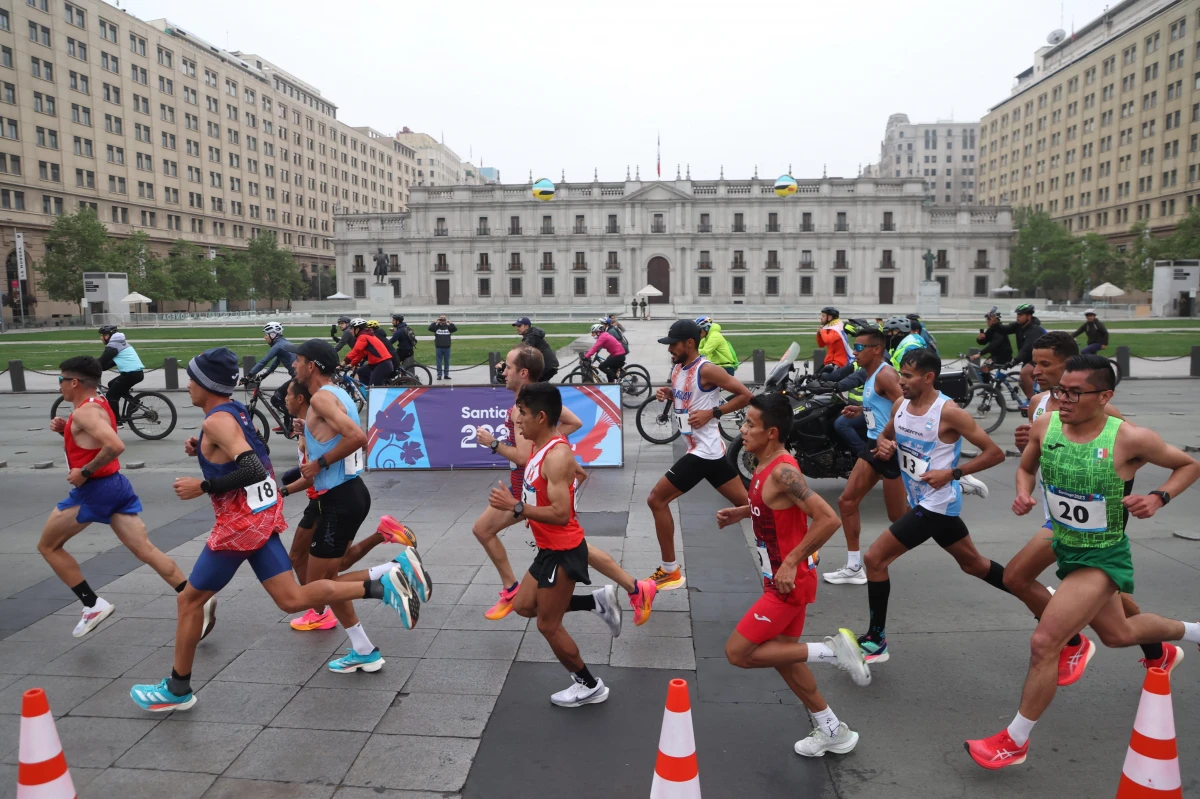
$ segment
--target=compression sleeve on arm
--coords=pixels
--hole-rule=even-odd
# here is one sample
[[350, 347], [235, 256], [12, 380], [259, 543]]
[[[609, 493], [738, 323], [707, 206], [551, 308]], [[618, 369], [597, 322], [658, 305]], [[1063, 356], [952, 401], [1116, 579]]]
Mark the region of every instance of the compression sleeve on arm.
[[238, 468], [230, 473], [205, 482], [207, 486], [207, 494], [221, 494], [239, 488], [243, 488], [260, 482], [268, 477], [267, 471], [258, 456], [252, 449], [238, 455], [235, 461]]

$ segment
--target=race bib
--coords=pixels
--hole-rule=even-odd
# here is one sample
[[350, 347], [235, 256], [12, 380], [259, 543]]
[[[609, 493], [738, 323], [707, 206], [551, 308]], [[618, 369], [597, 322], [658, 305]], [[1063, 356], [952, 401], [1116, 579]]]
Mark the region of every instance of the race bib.
[[1081, 532], [1103, 532], [1107, 530], [1106, 499], [1101, 495], [1084, 495], [1057, 489], [1053, 486], [1046, 486], [1049, 511], [1054, 521], [1064, 527]]
[[360, 448], [347, 455], [343, 460], [345, 475], [349, 477], [362, 473], [364, 466], [363, 450]]
[[866, 420], [867, 428], [873, 432], [876, 428], [876, 423], [874, 414], [872, 410], [865, 407], [863, 412]]
[[265, 480], [246, 487], [244, 489], [248, 506], [252, 513], [259, 513], [275, 505], [278, 500], [278, 493], [274, 479], [268, 476]]
[[912, 479], [917, 480], [929, 469], [930, 463], [929, 458], [905, 449], [897, 449], [897, 455], [901, 471]]
[[532, 507], [536, 507], [536, 490], [527, 482], [523, 482], [522, 491], [522, 502], [526, 505]]
[[758, 557], [760, 562], [760, 569], [763, 577], [769, 579], [773, 579], [773, 570], [770, 561], [767, 549], [765, 545], [759, 544], [757, 548]]
[[688, 420], [688, 412], [676, 409], [676, 415], [680, 428], [681, 433], [687, 435], [693, 432]]
[[820, 562], [820, 556], [819, 550], [807, 557], [808, 567], [810, 570], [815, 569]]

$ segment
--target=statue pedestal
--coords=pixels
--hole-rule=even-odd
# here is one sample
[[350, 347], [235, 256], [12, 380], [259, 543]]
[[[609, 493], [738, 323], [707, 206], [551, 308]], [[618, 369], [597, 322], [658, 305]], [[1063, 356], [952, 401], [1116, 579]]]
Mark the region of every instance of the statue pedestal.
[[922, 317], [936, 316], [940, 313], [941, 284], [936, 281], [923, 281], [919, 284], [916, 307], [916, 312]]
[[371, 282], [368, 286], [368, 303], [370, 315], [381, 320], [389, 316], [396, 304], [391, 283], [377, 284]]

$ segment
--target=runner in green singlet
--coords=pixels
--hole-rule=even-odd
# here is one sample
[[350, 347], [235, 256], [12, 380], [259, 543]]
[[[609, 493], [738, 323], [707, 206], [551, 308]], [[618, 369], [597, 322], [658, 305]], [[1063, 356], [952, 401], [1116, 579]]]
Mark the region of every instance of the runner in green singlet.
[[[979, 766], [994, 770], [1024, 762], [1033, 725], [1052, 701], [1056, 688], [1060, 649], [1087, 624], [1107, 647], [1125, 647], [1152, 642], [1183, 640], [1200, 644], [1200, 622], [1173, 621], [1147, 612], [1126, 618], [1118, 592], [1133, 593], [1133, 568], [1126, 528], [1129, 513], [1140, 519], [1148, 518], [1200, 477], [1200, 463], [1146, 428], [1129, 424], [1104, 413], [1116, 383], [1112, 363], [1096, 355], [1071, 356], [1058, 385], [1050, 389], [1060, 408], [1034, 421], [1018, 472], [1014, 514], [1026, 515], [1038, 504], [1032, 495], [1040, 465], [1053, 528], [1053, 546], [1062, 583], [1045, 608], [1031, 640], [1031, 659], [1019, 711], [1010, 726], [987, 739], [966, 741], [967, 751]], [[1135, 472], [1148, 463], [1170, 470], [1170, 476], [1159, 488], [1142, 495], [1131, 494]]]

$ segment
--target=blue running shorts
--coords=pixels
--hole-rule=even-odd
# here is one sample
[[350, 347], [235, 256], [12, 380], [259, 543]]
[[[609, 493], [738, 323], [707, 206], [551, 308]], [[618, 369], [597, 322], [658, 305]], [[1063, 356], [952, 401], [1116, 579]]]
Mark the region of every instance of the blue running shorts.
[[190, 585], [201, 591], [219, 591], [227, 585], [243, 562], [249, 563], [260, 583], [292, 569], [290, 558], [277, 533], [271, 535], [263, 546], [256, 550], [245, 551], [229, 550], [213, 550], [206, 545], [194, 566], [188, 580]]
[[81, 523], [94, 523], [110, 524], [112, 514], [138, 514], [143, 510], [142, 505], [131, 484], [123, 474], [117, 472], [104, 477], [89, 479], [82, 486], [72, 489], [66, 498], [57, 504], [58, 510], [63, 511], [78, 507], [77, 520]]

